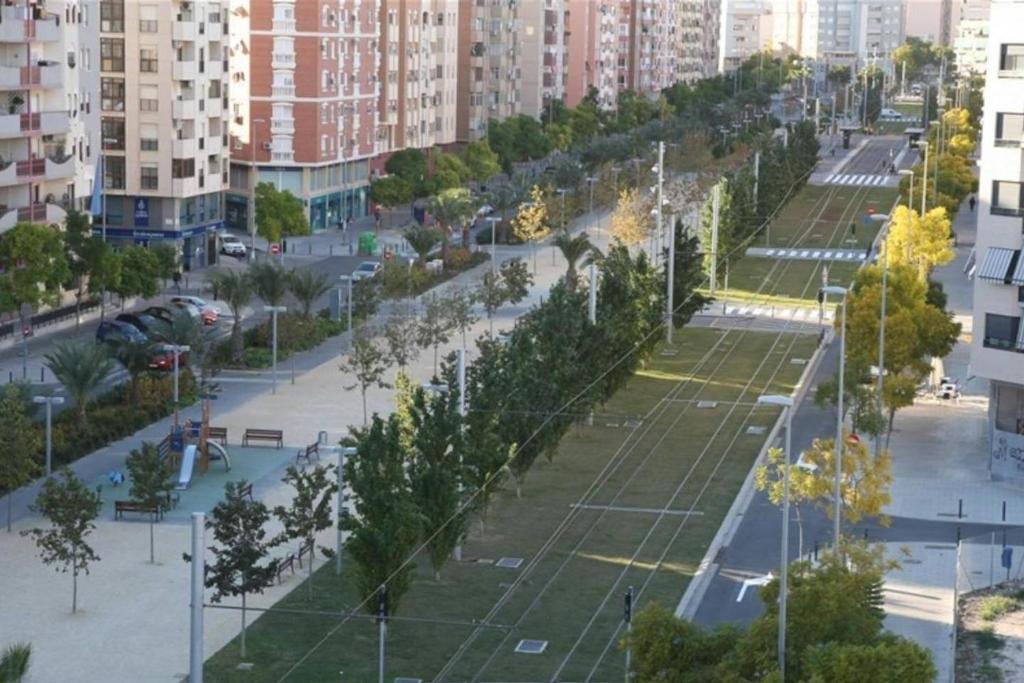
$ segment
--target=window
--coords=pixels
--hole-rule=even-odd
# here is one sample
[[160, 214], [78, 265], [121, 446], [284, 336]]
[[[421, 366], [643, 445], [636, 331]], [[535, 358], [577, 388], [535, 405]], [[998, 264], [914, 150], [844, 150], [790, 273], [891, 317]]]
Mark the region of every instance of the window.
[[102, 0], [100, 7], [101, 31], [113, 33], [124, 33], [124, 4], [123, 0]]
[[1024, 44], [1004, 44], [1000, 46], [1000, 71], [1020, 73], [1024, 74]]
[[101, 57], [101, 71], [124, 73], [124, 43], [123, 39], [117, 38], [102, 38], [100, 47]]
[[172, 159], [172, 178], [191, 178], [195, 176], [195, 159]]
[[140, 168], [140, 187], [144, 190], [157, 190], [159, 186], [158, 175], [158, 166], [153, 164], [143, 164]]
[[125, 86], [123, 79], [111, 78], [101, 78], [101, 107], [103, 111], [124, 112], [124, 107]]
[[1020, 318], [993, 314], [985, 314], [984, 347], [1006, 350], [1015, 350], [1020, 322]]
[[123, 157], [109, 156], [105, 158], [103, 166], [104, 170], [104, 187], [107, 189], [125, 189], [125, 160]]
[[125, 119], [111, 118], [104, 117], [101, 122], [102, 142], [102, 149], [105, 151], [123, 151], [125, 148]]
[[158, 151], [159, 147], [158, 138], [158, 126], [150, 123], [145, 123], [139, 125], [140, 147], [140, 151]]
[[993, 187], [991, 207], [991, 214], [996, 215], [1018, 216], [1022, 214], [1022, 183], [1009, 181], [993, 181]]
[[158, 33], [158, 21], [153, 19], [139, 19], [139, 33]]
[[158, 56], [157, 49], [153, 47], [146, 47], [144, 48], [140, 48], [140, 71], [146, 73], [156, 73], [158, 70]]
[[159, 90], [158, 86], [152, 85], [141, 85], [139, 90], [140, 94], [140, 101], [139, 105], [140, 111], [155, 112], [159, 110]]
[[996, 383], [994, 387], [995, 399], [995, 426], [997, 430], [1020, 434], [1024, 434], [1024, 390], [1014, 385]]
[[1018, 145], [1022, 138], [1022, 133], [1024, 133], [1024, 113], [997, 113], [996, 126], [996, 146], [1005, 143], [1014, 146]]

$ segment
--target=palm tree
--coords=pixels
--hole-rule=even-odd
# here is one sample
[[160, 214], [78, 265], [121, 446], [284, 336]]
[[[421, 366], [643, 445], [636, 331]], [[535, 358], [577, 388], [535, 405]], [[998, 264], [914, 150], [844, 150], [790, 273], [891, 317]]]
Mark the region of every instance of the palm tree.
[[435, 218], [442, 227], [442, 258], [446, 263], [448, 259], [449, 229], [458, 226], [462, 227], [463, 241], [463, 246], [468, 248], [469, 232], [466, 222], [473, 214], [475, 210], [474, 202], [468, 190], [464, 188], [450, 188], [439, 193], [430, 199], [430, 211]]
[[325, 275], [308, 269], [292, 271], [289, 280], [289, 288], [292, 294], [299, 304], [305, 319], [311, 319], [311, 310], [315, 302], [330, 290], [331, 286]]
[[7, 647], [0, 658], [0, 683], [20, 683], [27, 675], [31, 653], [31, 645], [26, 643], [16, 643]]
[[403, 236], [412, 248], [417, 254], [419, 263], [423, 264], [430, 253], [438, 243], [442, 241], [441, 232], [434, 228], [417, 224], [404, 231]]
[[284, 299], [289, 289], [290, 273], [278, 264], [264, 262], [253, 265], [249, 272], [257, 295], [269, 306], [279, 306]]
[[84, 428], [87, 424], [86, 409], [90, 396], [107, 378], [113, 369], [113, 361], [105, 347], [90, 342], [70, 342], [57, 345], [53, 352], [45, 356], [48, 368], [73, 398], [76, 406], [79, 426]]
[[129, 374], [129, 390], [125, 397], [126, 403], [139, 404], [139, 380], [143, 374], [149, 370], [149, 365], [155, 350], [155, 345], [148, 340], [139, 342], [133, 341], [122, 341], [115, 346], [113, 352], [115, 357]]
[[567, 262], [566, 283], [569, 290], [574, 290], [577, 284], [577, 263], [586, 257], [583, 265], [588, 265], [600, 259], [602, 255], [599, 249], [590, 242], [589, 237], [584, 231], [573, 237], [565, 232], [560, 232], [553, 240], [553, 244], [559, 248]]
[[231, 334], [232, 354], [234, 362], [240, 362], [244, 355], [242, 328], [244, 312], [254, 295], [254, 284], [248, 274], [227, 271], [216, 273], [211, 282], [211, 287], [216, 289], [221, 299], [226, 302], [231, 310], [233, 318]]
[[518, 182], [516, 178], [511, 181], [496, 187], [488, 194], [488, 203], [493, 207], [495, 212], [503, 221], [507, 220], [509, 211], [516, 209], [528, 194], [529, 190]]
[[174, 311], [170, 322], [162, 321], [152, 329], [151, 335], [154, 340], [171, 345], [188, 347], [189, 363], [192, 368], [198, 368], [201, 381], [205, 382], [207, 378], [204, 359], [213, 344], [213, 332], [207, 328], [199, 317], [194, 317], [185, 310]]

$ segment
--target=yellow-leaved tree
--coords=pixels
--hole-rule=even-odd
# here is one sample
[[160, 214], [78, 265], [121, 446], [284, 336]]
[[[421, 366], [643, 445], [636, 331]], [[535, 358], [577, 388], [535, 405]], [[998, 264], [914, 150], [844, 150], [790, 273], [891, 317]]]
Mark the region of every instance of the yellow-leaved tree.
[[885, 245], [885, 257], [890, 268], [901, 265], [908, 265], [914, 268], [922, 280], [926, 280], [932, 269], [950, 262], [954, 259], [953, 240], [950, 221], [944, 208], [936, 208], [926, 213], [923, 219], [914, 211], [905, 206], [899, 206], [893, 213]]
[[548, 217], [547, 206], [544, 193], [539, 186], [534, 185], [530, 192], [530, 201], [520, 205], [516, 215], [512, 222], [513, 234], [522, 241], [527, 242], [543, 239], [551, 232]]
[[[856, 523], [867, 517], [877, 517], [880, 525], [887, 527], [891, 521], [882, 511], [892, 500], [890, 491], [893, 480], [891, 453], [883, 448], [877, 458], [873, 455], [865, 441], [851, 439], [851, 435], [844, 431], [843, 439], [841, 495], [843, 507], [843, 519], [851, 523]], [[830, 516], [834, 515], [833, 497], [834, 493], [835, 456], [834, 439], [815, 439], [811, 447], [802, 454], [802, 462], [817, 481], [814, 491], [821, 492], [816, 499]]]
[[649, 208], [636, 189], [626, 189], [621, 191], [617, 205], [612, 215], [610, 233], [613, 238], [629, 248], [645, 239], [649, 235], [650, 225]]

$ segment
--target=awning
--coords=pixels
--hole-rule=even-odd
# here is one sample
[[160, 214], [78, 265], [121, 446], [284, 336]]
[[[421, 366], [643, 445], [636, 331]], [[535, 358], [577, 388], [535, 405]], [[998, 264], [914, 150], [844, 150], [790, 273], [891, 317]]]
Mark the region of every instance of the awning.
[[1019, 250], [1000, 248], [988, 248], [983, 264], [978, 272], [977, 277], [982, 280], [998, 283], [1006, 283], [1009, 278], [1011, 265], [1016, 263]]
[[1011, 284], [1018, 286], [1024, 286], [1024, 259], [1019, 256], [1011, 279]]

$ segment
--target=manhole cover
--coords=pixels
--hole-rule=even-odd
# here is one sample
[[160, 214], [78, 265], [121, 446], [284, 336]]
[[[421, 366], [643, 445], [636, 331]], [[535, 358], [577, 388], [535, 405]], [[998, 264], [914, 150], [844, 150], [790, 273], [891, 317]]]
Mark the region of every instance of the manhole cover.
[[478, 564], [491, 565], [495, 564], [493, 559], [485, 558], [478, 558], [475, 562]]
[[507, 568], [513, 568], [511, 569], [519, 568], [523, 562], [523, 558], [513, 557], [502, 557], [494, 563], [496, 567]]
[[766, 428], [762, 426], [749, 426], [746, 431], [747, 434], [752, 435], [762, 435], [766, 432]]
[[532, 654], [540, 654], [544, 652], [548, 644], [548, 641], [524, 639], [518, 643], [515, 649], [515, 653]]
[[703, 409], [712, 409], [717, 407], [717, 401], [700, 401], [697, 403], [697, 407]]

